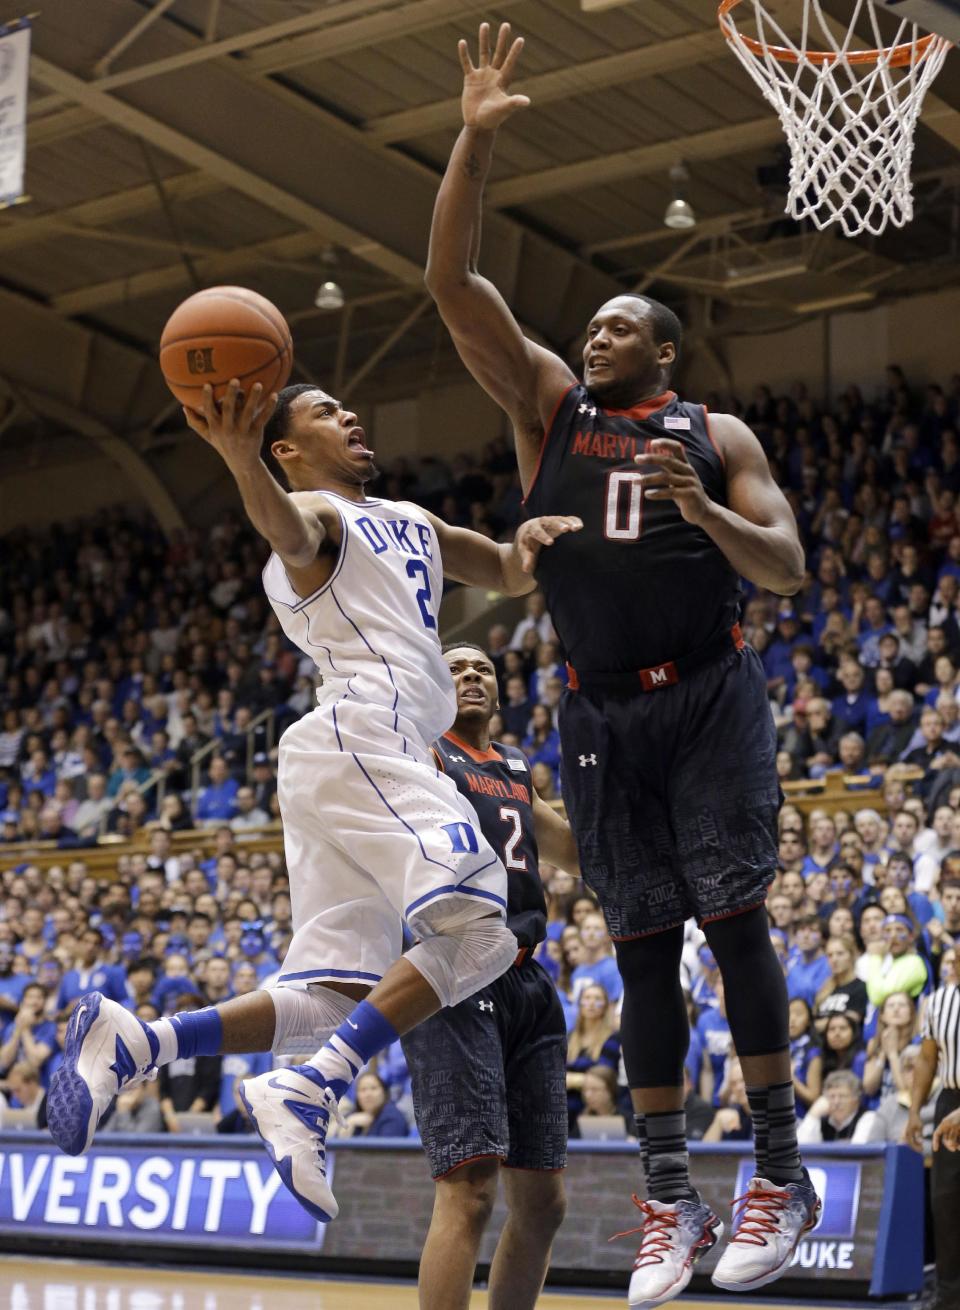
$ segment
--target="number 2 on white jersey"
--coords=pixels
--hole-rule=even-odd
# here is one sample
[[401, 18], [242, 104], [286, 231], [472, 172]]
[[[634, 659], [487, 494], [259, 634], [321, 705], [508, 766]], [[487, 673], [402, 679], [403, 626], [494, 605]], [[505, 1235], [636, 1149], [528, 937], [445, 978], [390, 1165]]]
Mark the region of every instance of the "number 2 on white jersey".
[[436, 631], [436, 620], [429, 606], [432, 596], [429, 576], [426, 564], [420, 558], [407, 561], [406, 570], [408, 577], [415, 579], [420, 578], [424, 584], [416, 591], [416, 598], [425, 628]]
[[524, 871], [528, 868], [525, 856], [517, 856], [516, 849], [523, 837], [522, 819], [520, 813], [516, 808], [501, 806], [499, 812], [501, 819], [511, 824], [513, 831], [504, 844], [504, 864], [507, 870]]

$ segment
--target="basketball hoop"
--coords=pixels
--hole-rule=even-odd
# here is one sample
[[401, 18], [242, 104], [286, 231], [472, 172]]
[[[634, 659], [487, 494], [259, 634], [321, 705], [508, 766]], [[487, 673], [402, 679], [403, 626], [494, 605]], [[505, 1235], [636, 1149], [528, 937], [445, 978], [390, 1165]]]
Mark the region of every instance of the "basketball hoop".
[[[837, 221], [848, 237], [865, 232], [880, 236], [889, 223], [901, 228], [914, 217], [910, 171], [914, 134], [925, 93], [942, 66], [952, 42], [935, 34], [922, 35], [917, 25], [901, 19], [893, 42], [884, 45], [874, 0], [853, 0], [847, 29], [822, 12], [820, 0], [802, 0], [801, 35], [794, 41], [758, 0], [721, 0], [717, 14], [724, 38], [779, 116], [790, 148], [791, 164], [786, 212], [797, 220], [810, 219], [820, 230]], [[855, 27], [862, 14], [868, 15], [877, 47], [857, 49]], [[756, 25], [756, 36], [742, 33], [732, 12], [743, 3], [751, 4]], [[818, 23], [825, 49], [810, 49], [811, 40], [819, 40]]]

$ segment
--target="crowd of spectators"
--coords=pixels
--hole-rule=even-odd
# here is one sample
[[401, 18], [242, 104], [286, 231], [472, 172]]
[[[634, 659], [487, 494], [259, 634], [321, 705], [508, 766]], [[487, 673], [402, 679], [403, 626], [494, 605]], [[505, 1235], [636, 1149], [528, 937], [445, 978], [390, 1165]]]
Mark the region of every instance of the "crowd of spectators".
[[[81, 992], [96, 986], [148, 1017], [250, 991], [275, 975], [290, 935], [290, 897], [279, 843], [249, 841], [277, 824], [274, 741], [313, 701], [312, 667], [285, 639], [259, 585], [265, 549], [236, 516], [168, 540], [151, 526], [108, 511], [82, 527], [8, 536], [0, 603], [0, 839], [9, 852], [0, 865], [0, 1082], [11, 1106], [43, 1117], [43, 1091], [61, 1055], [65, 1019]], [[783, 783], [822, 778], [846, 787], [841, 804], [781, 809], [779, 867], [768, 898], [771, 932], [787, 981], [798, 1112], [807, 1141], [895, 1138], [903, 1126], [924, 998], [937, 983], [957, 981], [960, 902], [960, 381], [916, 393], [892, 367], [885, 391], [869, 402], [853, 387], [822, 413], [801, 386], [782, 398], [761, 387], [746, 407], [711, 398], [711, 405], [741, 413], [757, 434], [798, 519], [809, 571], [800, 594], [786, 601], [747, 589], [742, 624], [765, 665]], [[574, 1134], [589, 1120], [632, 1128], [617, 1032], [621, 984], [605, 923], [589, 890], [568, 874], [544, 866], [550, 933], [538, 955], [556, 982], [569, 1030], [568, 1105]], [[494, 736], [526, 750], [537, 789], [548, 800], [560, 796], [560, 747], [555, 714], [567, 680], [563, 655], [540, 593], [530, 595], [519, 624], [490, 628], [487, 643], [502, 689]], [[713, 1140], [750, 1137], [749, 1114], [715, 961], [691, 923], [683, 962], [692, 1029], [687, 1075], [691, 1134]], [[498, 440], [478, 459], [396, 461], [377, 488], [385, 496], [410, 498], [493, 537], [510, 536], [522, 509], [513, 454]], [[247, 1130], [234, 1084], [270, 1057], [230, 1056], [181, 1069], [119, 1098], [112, 1126], [176, 1131], [198, 1112], [215, 1112], [223, 1131]], [[357, 1093], [348, 1131], [394, 1133], [411, 1124], [408, 1076], [399, 1047], [389, 1050]], [[91, 877], [83, 852], [105, 834], [129, 841], [106, 878]], [[41, 870], [29, 857], [41, 839], [63, 849], [62, 862]], [[263, 723], [251, 740], [250, 723], [272, 710], [273, 736]], [[175, 834], [204, 827], [211, 832], [185, 845]], [[198, 788], [193, 758], [206, 747]]]

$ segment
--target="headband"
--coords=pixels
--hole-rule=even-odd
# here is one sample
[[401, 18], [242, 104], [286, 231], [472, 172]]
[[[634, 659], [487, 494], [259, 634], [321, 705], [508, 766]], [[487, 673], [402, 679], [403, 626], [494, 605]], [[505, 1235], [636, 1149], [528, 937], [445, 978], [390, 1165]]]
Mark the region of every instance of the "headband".
[[911, 935], [914, 933], [914, 927], [911, 921], [905, 915], [897, 914], [888, 914], [883, 921], [883, 927], [893, 924], [899, 924], [906, 928]]

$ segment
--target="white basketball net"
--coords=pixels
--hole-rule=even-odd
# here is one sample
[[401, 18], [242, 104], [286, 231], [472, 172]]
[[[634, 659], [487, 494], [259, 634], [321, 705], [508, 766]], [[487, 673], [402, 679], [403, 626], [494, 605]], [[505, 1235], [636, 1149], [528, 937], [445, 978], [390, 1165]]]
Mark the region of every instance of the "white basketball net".
[[[941, 68], [951, 43], [943, 37], [926, 35], [914, 24], [902, 20], [892, 44], [881, 35], [876, 10], [871, 0], [854, 0], [846, 35], [836, 36], [837, 22], [822, 14], [820, 0], [804, 0], [800, 40], [794, 42], [758, 0], [744, 0], [743, 11], [753, 10], [757, 35], [740, 32], [735, 21], [741, 10], [735, 7], [720, 18], [726, 40], [779, 116], [790, 148], [791, 160], [787, 213], [797, 220], [810, 219], [819, 229], [837, 221], [849, 237], [866, 231], [878, 236], [890, 222], [900, 228], [914, 217], [910, 171], [914, 132], [926, 90]], [[866, 60], [854, 27], [863, 11], [868, 13], [877, 49]]]

